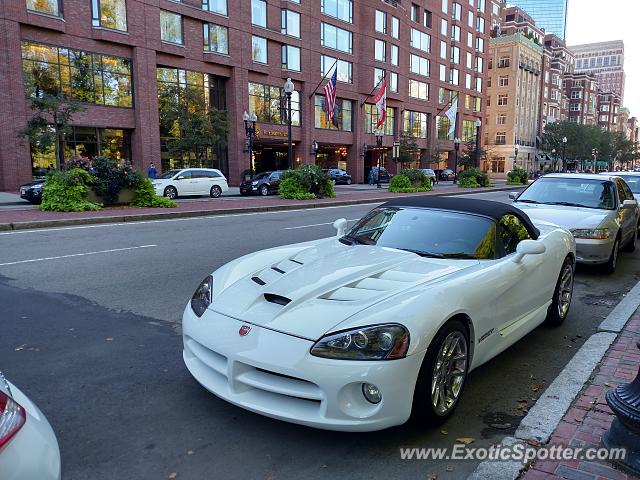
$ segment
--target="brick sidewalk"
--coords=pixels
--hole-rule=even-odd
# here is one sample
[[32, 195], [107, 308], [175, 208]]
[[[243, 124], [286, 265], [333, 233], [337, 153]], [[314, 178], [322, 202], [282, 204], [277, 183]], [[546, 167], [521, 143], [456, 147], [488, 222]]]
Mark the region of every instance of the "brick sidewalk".
[[[605, 399], [606, 390], [623, 383], [628, 383], [636, 377], [640, 363], [640, 351], [635, 344], [640, 338], [640, 309], [631, 318], [620, 335], [611, 347], [590, 379], [563, 418], [550, 439], [549, 445], [561, 445], [573, 447], [595, 448], [602, 447], [601, 440], [602, 436], [609, 428], [614, 417]], [[637, 479], [635, 477], [615, 468], [611, 463], [604, 461], [549, 461], [537, 461], [521, 476], [522, 480], [556, 479], [561, 478], [576, 480], [591, 480], [612, 479], [616, 480]]]

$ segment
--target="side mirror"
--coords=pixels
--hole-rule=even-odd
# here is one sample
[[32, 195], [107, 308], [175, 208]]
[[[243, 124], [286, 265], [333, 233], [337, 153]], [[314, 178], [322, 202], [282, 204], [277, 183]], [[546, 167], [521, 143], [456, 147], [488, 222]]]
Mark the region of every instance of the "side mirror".
[[623, 209], [635, 208], [638, 205], [636, 201], [627, 199], [623, 201], [622, 206]]
[[545, 253], [546, 249], [545, 245], [542, 242], [533, 240], [522, 240], [517, 246], [516, 250], [516, 254], [512, 260], [516, 263], [521, 263], [521, 262], [525, 255], [534, 255], [541, 254]]
[[336, 230], [337, 231], [336, 235], [337, 237], [341, 237], [345, 235], [346, 234], [347, 226], [347, 221], [345, 218], [341, 218], [336, 220], [333, 224], [333, 226]]
[[516, 200], [519, 194], [519, 192], [510, 192], [508, 195], [510, 200]]
[[182, 176], [179, 176], [175, 179], [178, 180], [182, 180], [186, 177]]

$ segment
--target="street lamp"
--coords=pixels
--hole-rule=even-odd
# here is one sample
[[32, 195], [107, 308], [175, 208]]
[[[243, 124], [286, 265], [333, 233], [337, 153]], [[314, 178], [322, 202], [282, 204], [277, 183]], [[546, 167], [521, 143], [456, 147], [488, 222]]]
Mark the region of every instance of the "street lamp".
[[253, 139], [255, 135], [256, 129], [256, 125], [257, 117], [255, 112], [250, 115], [244, 110], [243, 117], [245, 129], [245, 133], [248, 141], [247, 144], [249, 153], [251, 174], [253, 175], [256, 173], [255, 170], [253, 155]]
[[454, 184], [457, 184], [457, 175], [458, 165], [459, 151], [461, 140], [460, 138], [456, 137], [454, 140], [455, 157], [454, 160]]
[[517, 162], [519, 150], [520, 147], [519, 144], [515, 144], [515, 148], [514, 165], [514, 170], [517, 165]]
[[562, 138], [563, 147], [562, 166], [562, 172], [565, 173], [566, 173], [566, 150], [567, 138], [566, 136]]
[[595, 147], [594, 149], [592, 149], [593, 164], [594, 168], [594, 173], [598, 172], [597, 171], [597, 157], [599, 152], [598, 151]]
[[476, 127], [476, 140], [475, 161], [475, 166], [479, 168], [480, 166], [480, 130], [482, 123], [482, 121], [478, 118], [475, 123]]
[[288, 136], [288, 150], [287, 167], [288, 169], [292, 168], [292, 159], [293, 155], [292, 140], [292, 129], [291, 106], [291, 98], [294, 91], [294, 85], [290, 77], [286, 81], [283, 88], [287, 98], [287, 114]]
[[550, 152], [552, 153], [553, 163], [553, 169], [554, 173], [556, 171], [557, 161], [556, 149], [555, 148]]
[[382, 146], [384, 131], [381, 129], [376, 129], [374, 132], [376, 138], [376, 142], [378, 153], [377, 179], [377, 188], [381, 188], [380, 178], [382, 159]]

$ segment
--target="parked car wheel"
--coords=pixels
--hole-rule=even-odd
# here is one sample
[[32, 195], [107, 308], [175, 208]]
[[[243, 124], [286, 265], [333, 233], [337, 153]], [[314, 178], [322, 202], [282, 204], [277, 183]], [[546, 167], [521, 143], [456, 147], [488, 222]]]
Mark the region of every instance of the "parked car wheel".
[[614, 272], [616, 268], [617, 264], [617, 260], [619, 252], [620, 242], [619, 236], [615, 241], [612, 250], [611, 254], [608, 261], [603, 265], [603, 272], [610, 274]]
[[353, 184], [352, 183], [352, 179], [350, 178], [349, 178], [346, 180], [346, 184], [349, 185]]
[[564, 262], [557, 281], [552, 301], [547, 314], [546, 323], [552, 325], [560, 325], [565, 319], [568, 314], [572, 298], [574, 281], [574, 265], [571, 258], [567, 257]]
[[269, 190], [267, 185], [262, 185], [259, 190], [260, 194], [263, 196], [268, 196], [269, 194]]
[[467, 329], [462, 320], [454, 319], [445, 324], [431, 343], [421, 367], [414, 394], [413, 409], [414, 416], [417, 420], [431, 424], [439, 424], [445, 421], [455, 410], [462, 393], [468, 371], [468, 349], [469, 341]]
[[173, 199], [177, 198], [178, 194], [176, 188], [171, 186], [169, 186], [165, 188], [164, 192], [164, 196], [170, 198], [168, 199]]
[[210, 196], [213, 198], [217, 198], [221, 196], [222, 192], [221, 186], [215, 185], [211, 187], [210, 192]]

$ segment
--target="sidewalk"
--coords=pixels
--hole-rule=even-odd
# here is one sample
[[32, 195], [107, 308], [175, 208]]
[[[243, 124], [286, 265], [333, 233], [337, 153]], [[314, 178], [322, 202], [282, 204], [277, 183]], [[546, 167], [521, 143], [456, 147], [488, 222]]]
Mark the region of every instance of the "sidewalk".
[[153, 220], [242, 213], [336, 206], [383, 202], [393, 198], [418, 195], [460, 195], [495, 191], [516, 190], [520, 187], [502, 184], [480, 189], [464, 189], [451, 184], [437, 186], [434, 191], [425, 193], [407, 194], [388, 193], [385, 186], [381, 189], [364, 185], [336, 186], [336, 198], [326, 198], [310, 201], [285, 200], [277, 196], [261, 197], [222, 196], [216, 199], [204, 198], [179, 200], [176, 208], [166, 209], [117, 207], [104, 209], [94, 212], [42, 212], [25, 202], [24, 208], [17, 208], [13, 205], [0, 205], [0, 231], [99, 223], [119, 223], [130, 221]]
[[[549, 444], [588, 448], [602, 448], [602, 436], [609, 428], [614, 417], [605, 399], [605, 392], [619, 384], [628, 383], [635, 378], [640, 362], [640, 351], [635, 344], [640, 338], [640, 310], [637, 310], [628, 322], [595, 371], [552, 434]], [[606, 461], [580, 461], [575, 460], [562, 462], [548, 461], [537, 461], [521, 476], [521, 480], [533, 480], [558, 478], [588, 480], [613, 479], [618, 480], [635, 479], [635, 477], [615, 468], [612, 464]]]

